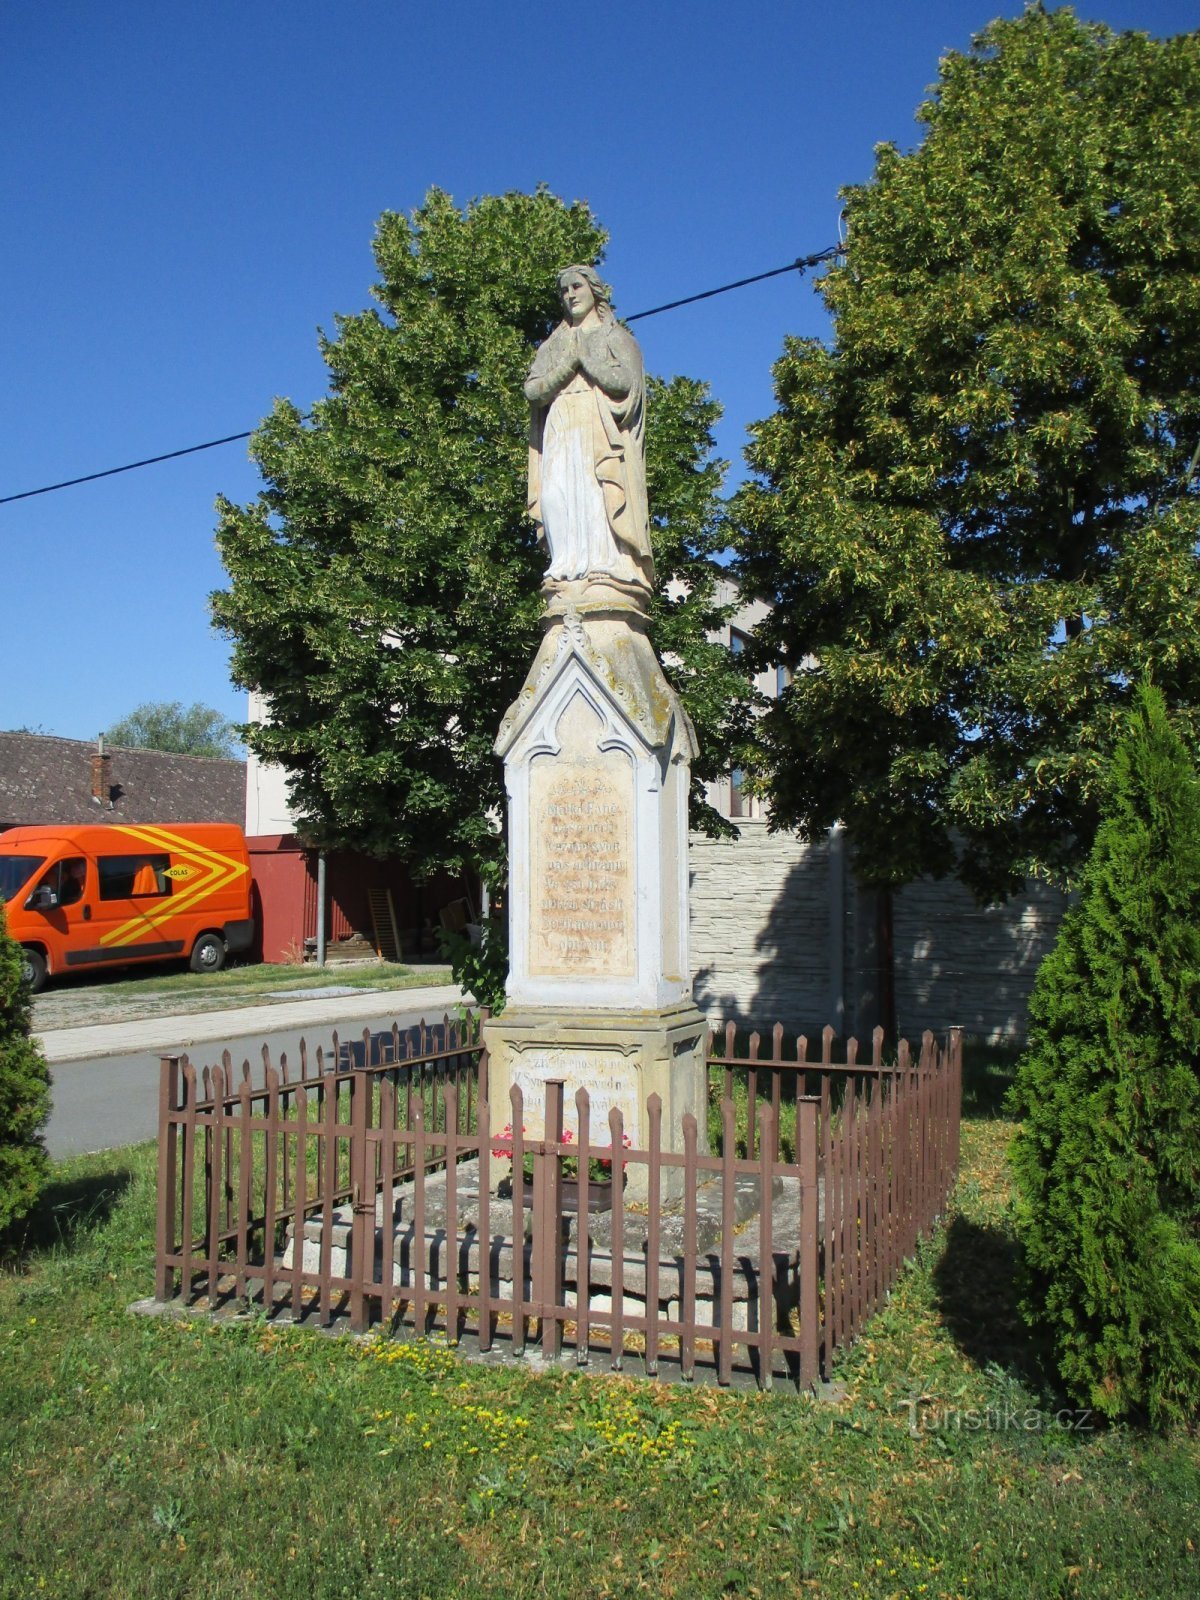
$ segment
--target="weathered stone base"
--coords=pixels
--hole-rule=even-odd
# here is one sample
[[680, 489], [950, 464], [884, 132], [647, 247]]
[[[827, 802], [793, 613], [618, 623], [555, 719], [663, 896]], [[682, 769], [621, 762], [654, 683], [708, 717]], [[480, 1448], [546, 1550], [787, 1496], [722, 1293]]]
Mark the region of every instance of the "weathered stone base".
[[[609, 1110], [619, 1109], [632, 1147], [646, 1149], [649, 1132], [647, 1098], [656, 1093], [662, 1101], [662, 1150], [683, 1153], [683, 1117], [689, 1113], [697, 1119], [699, 1152], [706, 1153], [706, 1078], [707, 1024], [690, 1000], [658, 1011], [569, 1011], [548, 1007], [513, 1008], [483, 1026], [488, 1053], [488, 1094], [494, 1131], [503, 1128], [512, 1118], [510, 1089], [519, 1084], [524, 1097], [523, 1125], [529, 1138], [542, 1137], [546, 1082], [559, 1079], [564, 1082], [564, 1126], [578, 1135], [577, 1091], [584, 1088], [589, 1096], [589, 1143], [609, 1144]], [[645, 1197], [645, 1165], [629, 1168], [629, 1199]], [[665, 1199], [682, 1191], [682, 1171], [663, 1169]]]
[[[462, 1292], [477, 1293], [485, 1275], [493, 1298], [511, 1301], [516, 1284], [525, 1297], [532, 1293], [531, 1239], [528, 1235], [513, 1248], [510, 1204], [494, 1199], [484, 1220], [475, 1161], [458, 1169], [456, 1226], [449, 1228], [444, 1173], [431, 1174], [425, 1185], [423, 1235], [415, 1233], [413, 1184], [406, 1183], [397, 1190], [390, 1227], [384, 1222], [380, 1198], [371, 1235], [372, 1275], [379, 1282], [384, 1250], [391, 1248], [394, 1284], [397, 1294], [421, 1284], [431, 1293], [444, 1293], [453, 1278]], [[695, 1279], [695, 1321], [704, 1328], [758, 1329], [760, 1304], [758, 1219], [762, 1209], [761, 1185], [751, 1174], [736, 1179], [734, 1221], [737, 1234], [728, 1257], [728, 1292], [723, 1293], [720, 1181], [714, 1177], [695, 1192], [696, 1254], [691, 1258]], [[589, 1240], [586, 1302], [593, 1314], [613, 1311], [614, 1258], [620, 1256], [623, 1315], [676, 1321], [682, 1317], [686, 1258], [682, 1252], [682, 1216], [666, 1214], [661, 1218], [656, 1302], [651, 1296], [646, 1245], [646, 1216], [626, 1215], [624, 1239], [613, 1239], [610, 1217], [587, 1217], [582, 1224]], [[775, 1327], [794, 1333], [799, 1312], [798, 1263], [799, 1218], [797, 1186], [776, 1180], [771, 1196]], [[353, 1275], [353, 1208], [343, 1204], [332, 1211], [327, 1270], [335, 1277]], [[564, 1307], [581, 1305], [580, 1218], [565, 1218], [561, 1250]], [[304, 1269], [320, 1273], [324, 1230], [320, 1216], [305, 1222], [301, 1246]], [[290, 1227], [279, 1268], [288, 1272], [294, 1264], [295, 1234]]]

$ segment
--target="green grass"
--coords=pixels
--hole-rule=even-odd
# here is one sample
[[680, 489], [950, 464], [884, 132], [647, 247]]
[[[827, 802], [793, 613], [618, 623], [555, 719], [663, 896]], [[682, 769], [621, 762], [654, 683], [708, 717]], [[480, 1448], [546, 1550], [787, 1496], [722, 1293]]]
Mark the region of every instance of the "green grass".
[[333, 986], [358, 989], [391, 990], [438, 985], [453, 982], [449, 966], [428, 966], [416, 971], [401, 964], [381, 961], [325, 967], [268, 965], [233, 966], [214, 974], [175, 972], [151, 976], [144, 973], [104, 982], [100, 991], [105, 998], [153, 999], [157, 995], [235, 998], [259, 996], [274, 991], [293, 991]]
[[977, 1038], [968, 1037], [964, 1040], [963, 1057], [963, 1114], [967, 1117], [984, 1118], [1003, 1116], [1004, 1099], [1015, 1078], [1021, 1047], [1015, 1044], [989, 1044]]
[[380, 961], [360, 964], [341, 964], [319, 968], [310, 966], [298, 967], [262, 964], [231, 967], [214, 974], [175, 973], [149, 979], [144, 976], [117, 981], [105, 988], [140, 995], [158, 993], [171, 994], [192, 992], [233, 994], [279, 990], [294, 990], [332, 986], [368, 989], [392, 989], [451, 982], [450, 967], [428, 967], [415, 972], [402, 964]]
[[0, 1520], [0, 1596], [283, 1598], [330, 1600], [432, 1596], [821, 1595], [845, 1600], [953, 1596], [998, 1600], [1189, 1595], [1200, 1591], [1200, 1448], [1195, 1437], [1051, 1426], [1056, 1405], [1015, 1313], [1004, 1153], [1012, 1125], [988, 1116], [964, 1124], [964, 1174], [952, 1214], [836, 1375], [845, 1393], [834, 1401], [659, 1385], [636, 1380], [469, 1365], [437, 1346], [328, 1338], [269, 1325], [130, 1317], [125, 1307], [150, 1292], [154, 1153], [144, 1147], [62, 1165], [25, 1240], [25, 1259], [0, 1279], [0, 1437], [6, 1512]]

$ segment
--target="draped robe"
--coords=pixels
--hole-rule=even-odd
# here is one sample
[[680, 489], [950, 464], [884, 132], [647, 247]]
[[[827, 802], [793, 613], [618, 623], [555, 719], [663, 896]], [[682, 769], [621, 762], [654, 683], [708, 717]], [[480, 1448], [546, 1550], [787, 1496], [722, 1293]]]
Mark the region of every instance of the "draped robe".
[[645, 386], [641, 352], [633, 336], [610, 316], [586, 331], [562, 322], [536, 352], [524, 389], [531, 406], [529, 466], [529, 510], [549, 548], [551, 579], [577, 579], [600, 573], [649, 587], [653, 582], [644, 464]]

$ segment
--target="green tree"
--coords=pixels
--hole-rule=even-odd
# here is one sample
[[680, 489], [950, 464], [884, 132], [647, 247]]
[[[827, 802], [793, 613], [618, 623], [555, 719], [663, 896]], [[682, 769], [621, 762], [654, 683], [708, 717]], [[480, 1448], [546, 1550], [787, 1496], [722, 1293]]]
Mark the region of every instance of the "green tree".
[[795, 682], [757, 725], [754, 756], [776, 822], [815, 836], [840, 818], [854, 841], [860, 876], [879, 885], [955, 870], [982, 896], [1005, 895], [1027, 874], [1067, 877], [1092, 840], [1130, 683], [1150, 674], [1194, 733], [1200, 704], [1200, 488], [1193, 473], [1200, 436], [1200, 162], [1200, 33], [1162, 41], [1082, 23], [1069, 11], [1031, 7], [1017, 20], [992, 23], [965, 54], [949, 53], [920, 115], [925, 137], [911, 154], [881, 145], [871, 181], [846, 191], [847, 250], [821, 287], [835, 327], [831, 344], [792, 338], [775, 370], [778, 411], [755, 428], [749, 458], [758, 476], [741, 497], [742, 582], [776, 602], [759, 640], [763, 658], [789, 663]]
[[180, 701], [143, 703], [104, 732], [105, 739], [116, 746], [149, 749], [214, 758], [235, 756], [238, 752], [236, 727], [215, 710], [197, 702], [185, 708]]
[[8, 934], [3, 902], [0, 898], [0, 1236], [29, 1213], [44, 1185], [49, 1162], [39, 1133], [50, 1113], [50, 1083], [47, 1065], [39, 1047], [30, 1037], [30, 996], [23, 975], [23, 957], [20, 947]]
[[1039, 972], [1032, 999], [1030, 1037], [1010, 1100], [1022, 1122], [1011, 1153], [1018, 1194], [1016, 1220], [1026, 1265], [1025, 1315], [1050, 1336], [1062, 1379], [1076, 1400], [1115, 1417], [1139, 1407], [1160, 1425], [1194, 1415], [1200, 1405], [1200, 923], [1200, 783], [1189, 751], [1170, 725], [1160, 693], [1145, 690], [1113, 761], [1111, 797], [1082, 877], [1082, 894]]
[[[555, 272], [566, 263], [597, 261], [606, 237], [584, 203], [566, 205], [544, 189], [483, 198], [461, 210], [436, 189], [410, 217], [388, 212], [379, 221], [374, 245], [379, 309], [337, 318], [337, 336], [322, 341], [331, 390], [307, 415], [281, 400], [252, 440], [266, 486], [249, 507], [221, 500], [218, 543], [231, 582], [212, 599], [215, 621], [232, 638], [234, 679], [265, 695], [269, 720], [243, 730], [250, 749], [288, 770], [292, 803], [314, 843], [405, 856], [416, 870], [497, 865], [504, 855], [496, 820], [504, 815], [501, 769], [491, 749], [504, 711], [520, 689], [538, 642], [544, 560], [526, 512], [528, 410], [521, 390], [533, 347], [559, 319]], [[677, 685], [711, 752], [696, 782], [720, 766], [720, 735], [746, 700], [746, 685], [704, 633], [722, 618], [712, 556], [726, 544], [711, 431], [718, 410], [699, 384], [678, 378], [648, 389], [648, 480], [660, 583], [653, 619]], [[681, 579], [684, 597], [668, 599], [670, 579]]]

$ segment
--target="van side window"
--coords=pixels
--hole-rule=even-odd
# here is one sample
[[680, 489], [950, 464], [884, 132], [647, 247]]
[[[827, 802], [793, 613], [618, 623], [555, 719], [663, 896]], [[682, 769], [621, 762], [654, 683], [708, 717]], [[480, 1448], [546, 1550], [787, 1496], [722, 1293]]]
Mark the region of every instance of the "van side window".
[[76, 903], [82, 899], [86, 885], [87, 864], [84, 858], [68, 858], [60, 861], [50, 868], [40, 881], [38, 888], [49, 888], [54, 897], [53, 902], [54, 906], [64, 907]]
[[170, 860], [168, 855], [141, 854], [137, 855], [103, 856], [98, 858], [99, 894], [100, 900], [159, 898], [171, 894], [172, 880], [168, 875]]

